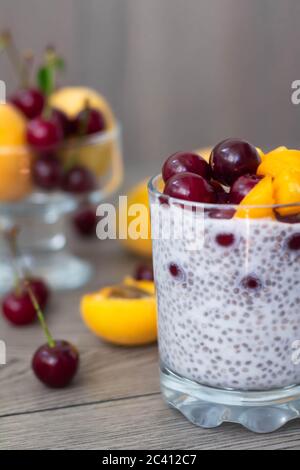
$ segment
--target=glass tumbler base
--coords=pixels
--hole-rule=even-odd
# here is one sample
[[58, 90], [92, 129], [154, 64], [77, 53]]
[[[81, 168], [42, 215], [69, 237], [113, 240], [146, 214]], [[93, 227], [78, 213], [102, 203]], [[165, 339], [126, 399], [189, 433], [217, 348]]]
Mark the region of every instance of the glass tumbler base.
[[[66, 251], [62, 251], [55, 253], [46, 253], [23, 256], [22, 265], [27, 267], [29, 271], [32, 271], [36, 277], [40, 277], [46, 280], [46, 281], [53, 290], [59, 290], [76, 289], [86, 284], [92, 276], [92, 269], [90, 264], [83, 260], [72, 255]], [[2, 262], [0, 265], [0, 295], [11, 289], [14, 284], [14, 275], [9, 262]]]
[[283, 389], [259, 392], [248, 392], [217, 389], [202, 385], [179, 376], [162, 366], [160, 378], [162, 394], [167, 403], [182, 413], [192, 423], [203, 428], [212, 428], [220, 426], [224, 422], [238, 423], [251, 431], [258, 433], [269, 433], [278, 429], [293, 419], [300, 417], [300, 386], [295, 386]]

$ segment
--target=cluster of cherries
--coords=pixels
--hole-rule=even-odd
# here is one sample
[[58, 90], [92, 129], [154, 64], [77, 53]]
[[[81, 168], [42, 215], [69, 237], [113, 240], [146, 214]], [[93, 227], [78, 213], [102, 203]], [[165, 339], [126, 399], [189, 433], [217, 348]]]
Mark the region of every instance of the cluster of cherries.
[[[211, 152], [209, 163], [202, 157], [197, 154], [180, 152], [171, 155], [164, 164], [162, 170], [163, 179], [165, 183], [164, 194], [174, 198], [198, 203], [215, 204], [223, 204], [221, 208], [207, 210], [209, 217], [226, 219], [234, 216], [235, 210], [230, 206], [226, 209], [226, 205], [239, 205], [249, 192], [258, 184], [262, 177], [256, 174], [259, 165], [261, 160], [256, 148], [247, 142], [239, 139], [227, 139], [216, 145]], [[224, 247], [229, 247], [235, 244], [235, 236], [231, 233], [221, 233], [216, 235], [216, 243]], [[248, 275], [242, 281], [242, 287], [252, 290], [256, 290], [262, 287], [261, 281], [254, 275]], [[184, 279], [184, 273], [181, 267], [174, 263], [170, 263], [168, 269], [171, 276], [178, 280]], [[300, 234], [294, 234], [287, 242], [288, 249], [297, 252], [300, 248]], [[167, 202], [162, 195], [162, 204]]]
[[[61, 190], [77, 195], [87, 193], [95, 189], [96, 184], [94, 176], [91, 171], [81, 165], [75, 164], [64, 171], [61, 161], [57, 155], [57, 151], [62, 144], [67, 139], [91, 135], [104, 131], [106, 127], [105, 119], [100, 111], [88, 106], [72, 120], [59, 109], [45, 109], [46, 104], [44, 95], [36, 88], [23, 88], [18, 91], [10, 98], [10, 102], [22, 112], [28, 120], [27, 138], [28, 143], [37, 155], [33, 164], [33, 179], [37, 187], [46, 191]], [[84, 236], [93, 236], [95, 232], [97, 221], [95, 208], [84, 202], [74, 215], [73, 224], [78, 233]]]
[[[249, 143], [245, 141], [237, 139], [228, 139], [221, 142], [214, 147], [211, 154], [209, 163], [202, 157], [194, 153], [179, 152], [172, 155], [165, 162], [162, 169], [162, 175], [165, 183], [164, 194], [176, 198], [199, 203], [218, 204], [239, 204], [253, 187], [260, 181], [261, 177], [255, 174], [261, 161], [260, 157], [255, 147]], [[234, 211], [210, 211], [211, 217], [221, 217], [228, 218], [233, 216]]]
[[36, 185], [42, 189], [48, 191], [60, 189], [70, 193], [79, 194], [85, 193], [95, 188], [95, 182], [93, 174], [88, 169], [81, 165], [74, 165], [65, 172], [60, 160], [57, 156], [57, 151], [66, 139], [73, 137], [83, 137], [104, 131], [106, 127], [105, 119], [100, 111], [88, 106], [77, 115], [75, 119], [71, 120], [67, 115], [60, 110], [56, 109], [48, 109], [46, 104], [44, 95], [38, 90], [34, 88], [25, 88], [20, 90], [10, 98], [10, 102], [20, 110], [28, 119], [27, 138], [28, 143], [35, 152], [37, 156], [33, 165], [33, 178]]

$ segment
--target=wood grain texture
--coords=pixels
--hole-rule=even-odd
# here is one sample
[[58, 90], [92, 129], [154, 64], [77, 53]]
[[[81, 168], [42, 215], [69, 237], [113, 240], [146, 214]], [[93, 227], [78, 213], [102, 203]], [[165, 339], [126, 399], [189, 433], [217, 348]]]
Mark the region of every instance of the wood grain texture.
[[290, 424], [276, 434], [264, 435], [257, 435], [237, 426], [228, 424], [212, 430], [204, 430], [194, 426], [165, 404], [159, 394], [154, 396], [134, 397], [85, 406], [73, 407], [63, 409], [9, 417], [0, 419], [1, 436], [0, 441], [0, 448], [11, 449], [104, 449], [108, 450], [123, 449], [186, 449], [243, 450], [250, 449], [254, 450], [273, 449], [300, 449], [298, 434], [299, 423]]

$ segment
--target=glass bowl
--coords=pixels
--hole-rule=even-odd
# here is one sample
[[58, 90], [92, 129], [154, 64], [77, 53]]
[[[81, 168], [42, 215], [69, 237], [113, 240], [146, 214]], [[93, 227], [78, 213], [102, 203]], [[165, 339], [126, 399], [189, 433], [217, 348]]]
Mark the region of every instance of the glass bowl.
[[[161, 367], [161, 386], [163, 395], [169, 404], [181, 411], [194, 424], [204, 427], [217, 427], [224, 421], [239, 423], [253, 431], [262, 433], [274, 431], [290, 420], [299, 416], [300, 404], [300, 202], [292, 205], [256, 206], [238, 206], [192, 203], [168, 197], [161, 193], [162, 183], [161, 176], [156, 176], [149, 182], [154, 268], [158, 307], [159, 344]], [[257, 216], [267, 214], [271, 217]]]
[[[123, 164], [120, 125], [116, 125], [113, 129], [82, 139], [72, 139], [54, 152], [66, 167], [73, 158], [79, 164], [91, 170], [96, 178], [96, 187], [92, 192], [76, 195], [61, 191], [45, 192], [32, 185], [30, 166], [34, 157], [28, 148], [0, 148], [0, 227], [4, 228], [16, 224], [20, 229], [20, 251], [22, 255], [18, 261], [35, 275], [43, 277], [53, 289], [73, 289], [83, 285], [89, 280], [92, 272], [91, 267], [87, 262], [72, 255], [67, 248], [66, 225], [67, 219], [65, 215], [75, 210], [84, 202], [89, 202], [96, 205], [114, 193], [122, 183], [123, 177]], [[2, 238], [0, 242], [0, 292], [6, 292], [11, 286], [14, 278], [11, 266], [10, 256]]]

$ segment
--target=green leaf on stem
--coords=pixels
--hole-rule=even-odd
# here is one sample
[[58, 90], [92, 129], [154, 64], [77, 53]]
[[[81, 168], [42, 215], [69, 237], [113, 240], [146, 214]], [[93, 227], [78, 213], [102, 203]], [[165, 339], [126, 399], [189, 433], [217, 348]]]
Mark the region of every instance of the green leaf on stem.
[[38, 70], [37, 77], [37, 81], [39, 89], [40, 89], [45, 96], [50, 96], [54, 89], [55, 83], [54, 75], [52, 67], [43, 66]]

